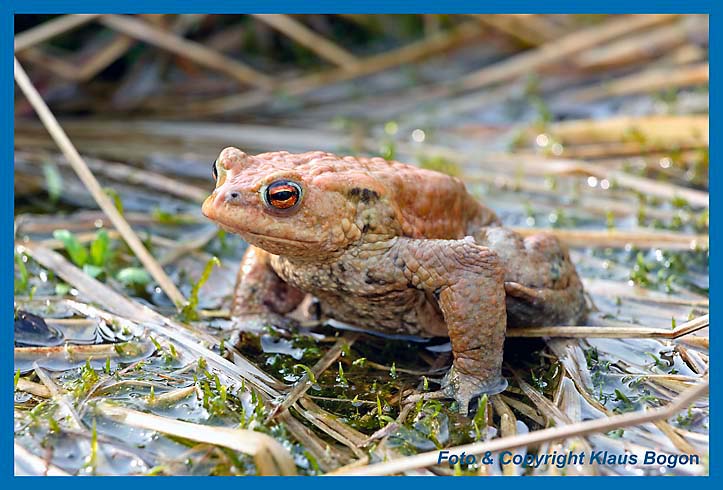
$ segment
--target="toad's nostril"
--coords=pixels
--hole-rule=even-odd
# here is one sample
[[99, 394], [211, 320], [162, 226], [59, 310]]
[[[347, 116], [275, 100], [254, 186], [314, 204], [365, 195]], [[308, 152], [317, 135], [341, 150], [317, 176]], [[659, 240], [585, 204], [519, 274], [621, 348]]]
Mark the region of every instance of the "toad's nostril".
[[237, 202], [240, 200], [241, 196], [240, 192], [235, 191], [231, 191], [226, 194], [225, 201], [228, 202]]

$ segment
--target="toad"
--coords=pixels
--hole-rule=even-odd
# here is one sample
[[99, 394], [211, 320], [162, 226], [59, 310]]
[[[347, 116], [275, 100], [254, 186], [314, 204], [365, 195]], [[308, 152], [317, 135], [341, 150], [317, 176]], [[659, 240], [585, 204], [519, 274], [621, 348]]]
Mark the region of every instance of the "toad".
[[454, 362], [442, 382], [444, 392], [457, 400], [464, 414], [475, 395], [501, 393], [507, 385], [501, 373], [506, 327], [575, 324], [584, 320], [587, 310], [582, 284], [564, 246], [552, 235], [540, 234], [524, 238], [503, 226], [495, 213], [472, 197], [459, 178], [380, 158], [343, 157], [320, 151], [296, 154], [280, 151], [251, 156], [236, 148], [225, 148], [213, 165], [216, 188], [203, 204], [203, 214], [228, 231], [236, 233], [250, 244], [240, 267], [231, 313], [241, 324], [260, 320], [278, 324], [310, 294], [318, 300], [323, 316], [374, 332], [425, 337], [444, 336], [450, 339]]

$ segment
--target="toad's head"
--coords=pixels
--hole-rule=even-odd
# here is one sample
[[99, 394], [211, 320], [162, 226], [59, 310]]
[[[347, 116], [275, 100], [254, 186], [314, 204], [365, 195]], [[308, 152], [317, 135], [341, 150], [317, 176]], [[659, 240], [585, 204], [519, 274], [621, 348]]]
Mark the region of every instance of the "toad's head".
[[291, 257], [318, 257], [338, 253], [360, 237], [355, 225], [356, 206], [347, 199], [338, 182], [338, 175], [332, 171], [321, 171], [329, 165], [315, 165], [315, 161], [330, 154], [319, 152], [296, 155], [285, 152], [275, 152], [251, 156], [236, 148], [230, 147], [223, 150], [212, 166], [217, 187], [202, 205], [203, 214], [230, 232], [237, 233], [249, 243], [273, 254]]

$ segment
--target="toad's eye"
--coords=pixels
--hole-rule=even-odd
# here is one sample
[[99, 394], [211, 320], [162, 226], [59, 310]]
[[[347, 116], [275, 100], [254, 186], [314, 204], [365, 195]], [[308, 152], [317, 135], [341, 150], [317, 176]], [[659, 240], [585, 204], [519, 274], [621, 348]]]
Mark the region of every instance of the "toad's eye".
[[295, 182], [286, 180], [278, 180], [267, 186], [263, 194], [265, 203], [269, 206], [281, 210], [287, 210], [292, 208], [298, 204], [301, 198], [302, 190], [300, 185]]
[[218, 180], [218, 173], [217, 164], [217, 160], [214, 160], [213, 164], [212, 162], [212, 174], [215, 182], [216, 181]]

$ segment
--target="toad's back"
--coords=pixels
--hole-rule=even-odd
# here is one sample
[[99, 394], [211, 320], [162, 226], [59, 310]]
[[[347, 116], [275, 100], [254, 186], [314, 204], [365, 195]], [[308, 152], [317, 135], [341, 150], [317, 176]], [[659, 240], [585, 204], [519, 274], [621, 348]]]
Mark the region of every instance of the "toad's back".
[[358, 200], [362, 206], [374, 207], [383, 206], [394, 214], [397, 222], [401, 224], [402, 235], [414, 238], [458, 239], [471, 234], [482, 227], [500, 223], [495, 214], [471, 196], [460, 179], [409, 165], [380, 158], [342, 157], [329, 153], [316, 151], [300, 154], [290, 154], [286, 152], [276, 152], [257, 155], [256, 158], [267, 160], [275, 166], [286, 165], [313, 180], [316, 186], [326, 187], [330, 191], [340, 192]]

